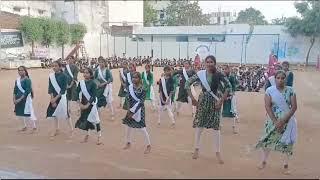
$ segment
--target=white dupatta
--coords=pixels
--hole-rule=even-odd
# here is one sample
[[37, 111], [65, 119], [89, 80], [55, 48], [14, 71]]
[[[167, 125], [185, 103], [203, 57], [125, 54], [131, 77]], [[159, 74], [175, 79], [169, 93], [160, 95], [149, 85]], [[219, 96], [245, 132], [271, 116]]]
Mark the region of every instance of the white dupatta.
[[[189, 78], [185, 68], [183, 68], [183, 74], [186, 81], [188, 81]], [[196, 93], [193, 85], [190, 86], [191, 92], [195, 97]]]
[[[105, 82], [109, 84], [106, 85], [106, 86], [104, 90], [104, 91], [103, 95], [107, 98], [108, 102], [111, 100], [112, 100], [112, 85], [109, 85], [112, 83], [108, 83], [109, 82], [104, 78], [101, 68], [100, 67], [100, 65], [97, 70], [98, 70], [98, 72], [99, 78], [103, 80]], [[106, 69], [105, 70], [106, 72]]]
[[[127, 82], [127, 79], [125, 75], [124, 74], [123, 69], [118, 70], [120, 71], [120, 75], [123, 81], [123, 82]], [[127, 90], [125, 87], [124, 91], [127, 92]]]
[[161, 77], [161, 82], [163, 94], [164, 94], [167, 100], [168, 100], [169, 96], [167, 92], [166, 84], [165, 79], [164, 77]]
[[124, 82], [126, 82], [126, 78], [123, 72], [123, 69], [120, 69], [120, 74]]
[[127, 74], [127, 80], [130, 86], [132, 83], [133, 85], [131, 75], [129, 71]]
[[[96, 124], [100, 123], [100, 120], [97, 107], [97, 101], [98, 101], [96, 97], [96, 100], [91, 103], [93, 105], [87, 119], [90, 122]], [[80, 102], [82, 98], [82, 93], [88, 101], [92, 98], [91, 97], [88, 91], [84, 80], [81, 80], [79, 84], [80, 84], [81, 92], [80, 90], [79, 96]]]
[[[61, 119], [67, 119], [68, 117], [67, 103], [66, 92], [65, 94], [61, 94], [61, 98], [58, 105], [57, 105], [55, 110], [52, 116]], [[55, 77], [55, 73], [51, 73], [49, 76], [50, 81], [52, 85], [57, 93], [58, 94], [60, 94], [61, 89], [58, 84]]]
[[[24, 114], [29, 114], [27, 115], [31, 114], [30, 115], [31, 120], [36, 121], [34, 120], [38, 120], [37, 119], [35, 115], [32, 103], [32, 100], [31, 93], [29, 93], [26, 98], [26, 100], [24, 110]], [[24, 95], [25, 91], [22, 87], [21, 84], [21, 79], [19, 76], [16, 81], [16, 84], [19, 90], [20, 90]]]
[[[289, 144], [293, 144], [296, 142], [297, 136], [297, 122], [295, 116], [293, 115], [287, 124], [285, 131], [282, 136], [280, 140], [280, 142], [281, 142], [288, 145]], [[284, 97], [281, 93], [276, 87], [277, 86], [270, 86], [266, 91], [271, 97], [272, 98], [272, 102], [278, 107], [279, 107], [282, 112], [283, 113], [287, 113], [291, 110], [290, 109]]]
[[220, 100], [212, 91], [207, 80], [206, 74], [206, 70], [201, 70], [197, 72], [197, 76], [198, 76], [203, 86], [206, 90], [206, 91], [210, 93], [210, 95], [218, 101]]
[[144, 74], [143, 77], [147, 83], [148, 87], [150, 85], [150, 99], [153, 100], [154, 98], [154, 91], [153, 84], [151, 84], [151, 86], [149, 80], [147, 78], [147, 72], [145, 71], [142, 73]]
[[[141, 120], [141, 106], [138, 110], [137, 109], [140, 102], [140, 100], [136, 95], [134, 92], [133, 84], [130, 84], [129, 87], [129, 91], [130, 95], [136, 102], [133, 107], [130, 108], [130, 112], [134, 113], [135, 114], [131, 117], [137, 122], [140, 122]], [[137, 110], [137, 112], [135, 111]]]
[[67, 64], [66, 67], [67, 70], [69, 75], [70, 75], [72, 79], [74, 78], [73, 74], [70, 68], [69, 64]]

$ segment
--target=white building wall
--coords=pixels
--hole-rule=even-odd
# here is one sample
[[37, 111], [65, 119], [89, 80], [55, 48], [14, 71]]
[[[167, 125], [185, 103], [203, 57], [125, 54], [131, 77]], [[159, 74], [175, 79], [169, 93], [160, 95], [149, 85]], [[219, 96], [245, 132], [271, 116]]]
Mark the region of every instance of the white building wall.
[[[22, 16], [26, 16], [29, 15], [35, 17], [50, 17], [51, 15], [52, 8], [51, 7], [51, 3], [47, 1], [0, 1], [0, 7], [1, 11], [3, 11], [15, 14]], [[21, 8], [20, 11], [14, 10], [14, 7], [18, 7]], [[42, 14], [38, 11], [43, 9], [43, 13]], [[28, 9], [29, 7], [29, 11]]]
[[[173, 34], [202, 33], [204, 34], [215, 33], [219, 34], [223, 32], [234, 34], [226, 36], [225, 42], [197, 42], [197, 36], [189, 36], [189, 42], [180, 42], [180, 58], [194, 58], [197, 53], [196, 48], [207, 46], [210, 50], [200, 55], [204, 59], [206, 55], [211, 54], [216, 56], [219, 62], [236, 63], [240, 63], [242, 58], [242, 63], [267, 63], [269, 55], [273, 49], [276, 53], [278, 37], [277, 35], [252, 35], [250, 38], [246, 49], [245, 46], [246, 36], [249, 32], [250, 27], [248, 25], [240, 24], [232, 24], [225, 26], [212, 26], [190, 27], [156, 27], [140, 28], [134, 29], [134, 32], [138, 34], [159, 34], [164, 33]], [[305, 62], [306, 54], [310, 43], [308, 38], [304, 37], [300, 37], [294, 38], [283, 31], [284, 27], [280, 26], [269, 25], [267, 26], [255, 26], [254, 29], [253, 34], [280, 34], [279, 43], [279, 60], [283, 61], [286, 60], [292, 63]], [[154, 58], [179, 58], [179, 42], [176, 42], [176, 36], [173, 35], [164, 37], [154, 35], [153, 41], [151, 44], [151, 35], [144, 35], [144, 42], [139, 42], [139, 56], [151, 56], [151, 49], [153, 49]], [[310, 58], [310, 63], [315, 64], [319, 54], [320, 44], [320, 40], [318, 39], [311, 51]], [[132, 57], [136, 56], [136, 42], [130, 44], [130, 49], [127, 50], [127, 57], [131, 56]], [[121, 48], [116, 45], [116, 49]], [[162, 49], [161, 46], [161, 38], [162, 40]]]
[[129, 25], [136, 24], [143, 25], [143, 1], [126, 1], [123, 0], [119, 1], [108, 1], [109, 9], [109, 18], [110, 26], [113, 25], [122, 25], [122, 22], [126, 21]]

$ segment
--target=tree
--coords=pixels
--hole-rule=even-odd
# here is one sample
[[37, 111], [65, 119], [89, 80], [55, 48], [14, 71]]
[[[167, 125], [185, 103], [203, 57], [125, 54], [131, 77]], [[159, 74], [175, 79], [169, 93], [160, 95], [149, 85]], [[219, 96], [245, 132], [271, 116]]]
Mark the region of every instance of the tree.
[[41, 25], [43, 29], [43, 31], [42, 44], [43, 44], [48, 47], [53, 44], [57, 36], [58, 31], [57, 26], [57, 21], [48, 18], [45, 18], [41, 19]]
[[295, 7], [297, 11], [301, 16], [301, 18], [299, 17], [292, 17], [288, 18], [285, 24], [286, 28], [286, 30], [285, 31], [291, 34], [291, 36], [295, 37], [299, 35], [305, 36], [310, 38], [310, 45], [306, 55], [306, 65], [310, 64], [309, 63], [309, 58], [311, 50], [314, 44], [317, 37], [319, 37], [320, 33], [320, 2], [318, 1], [303, 1], [305, 2], [295, 3]]
[[278, 18], [272, 19], [272, 24], [275, 25], [284, 25], [286, 22], [287, 18], [285, 17], [280, 17], [282, 18]]
[[62, 21], [57, 21], [57, 26], [58, 30], [57, 32], [56, 43], [57, 45], [62, 47], [62, 59], [64, 59], [64, 45], [68, 43], [70, 40], [70, 30], [69, 26], [66, 22]]
[[76, 44], [83, 39], [84, 36], [87, 32], [86, 26], [84, 24], [80, 23], [81, 24], [71, 24], [70, 26], [70, 30], [71, 40], [70, 42], [72, 45]]
[[167, 17], [165, 20], [165, 24], [169, 26], [195, 26], [206, 25], [210, 23], [210, 19], [208, 14], [203, 14], [198, 2], [198, 1], [191, 2], [186, 0], [182, 0], [180, 1], [170, 1], [170, 5], [166, 8], [166, 13]]
[[43, 29], [41, 26], [41, 20], [38, 18], [33, 18], [25, 16], [21, 18], [20, 30], [22, 31], [27, 42], [31, 42], [32, 51], [31, 52], [31, 58], [35, 57], [34, 56], [34, 46], [35, 42], [41, 42], [41, 41], [43, 37]]
[[251, 7], [240, 11], [236, 20], [236, 23], [245, 23], [251, 25], [264, 25], [269, 23], [265, 20], [265, 18], [262, 13], [258, 10], [255, 9]]
[[157, 14], [156, 10], [152, 8], [152, 6], [147, 2], [149, 1], [145, 1], [143, 2], [144, 8], [144, 15], [143, 13], [144, 26], [149, 26], [153, 24], [157, 23], [158, 19], [157, 21]]

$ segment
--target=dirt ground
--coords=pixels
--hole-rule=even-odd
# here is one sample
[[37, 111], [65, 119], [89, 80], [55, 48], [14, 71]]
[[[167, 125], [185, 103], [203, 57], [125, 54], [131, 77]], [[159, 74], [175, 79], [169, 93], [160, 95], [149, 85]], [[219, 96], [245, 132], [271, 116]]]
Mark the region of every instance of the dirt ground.
[[[122, 150], [124, 143], [124, 128], [121, 120], [125, 115], [125, 111], [116, 108], [116, 118], [112, 122], [109, 109], [104, 109], [102, 115], [102, 132], [104, 145], [100, 146], [95, 145], [97, 135], [93, 132], [87, 144], [80, 143], [85, 134], [77, 129], [71, 142], [67, 140], [68, 127], [66, 121], [60, 124], [62, 132], [54, 141], [49, 139], [49, 135], [52, 131], [53, 123], [45, 119], [46, 109], [49, 102], [49, 97], [47, 93], [48, 83], [48, 75], [51, 70], [33, 69], [28, 72], [32, 79], [35, 94], [34, 105], [38, 121], [39, 130], [36, 134], [18, 133], [17, 130], [22, 127], [22, 122], [18, 121], [13, 113], [12, 94], [14, 83], [18, 72], [14, 70], [0, 70], [0, 97], [1, 101], [0, 110], [2, 117], [0, 123], [0, 178], [9, 177], [86, 178], [277, 178], [319, 178], [320, 172], [319, 164], [320, 160], [319, 152], [320, 124], [320, 72], [311, 71], [305, 72], [295, 72], [295, 79], [294, 86], [297, 94], [298, 104], [297, 118], [299, 127], [298, 141], [296, 145], [293, 158], [289, 163], [293, 174], [286, 176], [281, 174], [283, 162], [279, 153], [272, 153], [267, 168], [263, 171], [256, 169], [260, 159], [260, 152], [253, 148], [262, 133], [265, 116], [263, 97], [263, 92], [255, 93], [237, 92], [238, 105], [241, 121], [239, 125], [240, 131], [239, 135], [234, 135], [231, 128], [232, 122], [228, 119], [223, 119], [222, 138], [222, 154], [225, 161], [225, 165], [219, 165], [215, 157], [212, 133], [209, 129], [203, 133], [201, 142], [200, 159], [192, 160], [192, 154], [194, 138], [194, 130], [192, 126], [191, 108], [186, 105], [182, 106], [182, 112], [176, 122], [176, 128], [170, 128], [169, 118], [165, 118], [159, 128], [157, 124], [157, 113], [151, 111], [151, 107], [147, 105], [146, 116], [147, 128], [150, 134], [152, 145], [152, 153], [144, 155], [144, 139], [142, 133], [138, 131], [134, 133], [134, 141], [130, 150]], [[117, 70], [113, 70], [114, 81], [113, 85], [114, 107], [119, 106], [119, 100], [117, 96], [119, 87], [119, 74]], [[163, 69], [156, 69], [156, 78]], [[78, 118], [73, 115], [73, 122]]]

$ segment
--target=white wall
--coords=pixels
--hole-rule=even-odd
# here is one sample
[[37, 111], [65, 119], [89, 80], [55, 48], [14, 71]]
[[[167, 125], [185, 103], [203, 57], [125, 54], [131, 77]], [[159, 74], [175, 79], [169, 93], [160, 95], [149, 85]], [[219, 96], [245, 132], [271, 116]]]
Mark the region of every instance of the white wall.
[[[39, 17], [50, 17], [51, 15], [51, 11], [52, 11], [50, 2], [44, 1], [0, 1], [1, 2], [0, 5], [1, 11], [5, 11], [10, 13], [17, 14], [21, 16], [25, 16], [29, 14], [28, 7], [30, 8], [30, 16]], [[21, 8], [20, 11], [15, 11], [13, 8], [15, 7], [19, 7]], [[44, 10], [43, 14], [40, 14], [38, 10]]]
[[[134, 32], [138, 34], [158, 34], [165, 33], [170, 34], [205, 33], [219, 34], [225, 31], [230, 34], [235, 34], [233, 35], [227, 35], [225, 42], [198, 42], [196, 36], [189, 36], [189, 43], [183, 42], [180, 43], [180, 58], [187, 58], [187, 56], [194, 58], [197, 53], [196, 50], [199, 46], [206, 46], [211, 49], [207, 53], [203, 52], [202, 57], [203, 59], [208, 54], [214, 54], [220, 62], [240, 63], [242, 58], [242, 63], [267, 63], [270, 52], [277, 49], [277, 43], [278, 39], [277, 35], [252, 35], [245, 51], [245, 44], [243, 41], [243, 37], [245, 42], [247, 36], [239, 35], [240, 34], [249, 34], [249, 26], [242, 24], [231, 24], [226, 26], [211, 26], [189, 27], [159, 27], [135, 28]], [[304, 37], [300, 37], [294, 38], [283, 31], [285, 27], [268, 25], [269, 26], [255, 26], [254, 29], [253, 34], [280, 34], [279, 43], [279, 60], [286, 60], [292, 63], [305, 62], [306, 54], [310, 43], [308, 38]], [[179, 44], [176, 40], [176, 36], [159, 36], [154, 35], [153, 41], [151, 44], [151, 35], [143, 35], [145, 42], [139, 42], [139, 56], [151, 56], [151, 49], [153, 49], [155, 58], [179, 58]], [[309, 63], [315, 64], [320, 53], [320, 40], [318, 39], [311, 51]], [[136, 56], [136, 42], [127, 41], [127, 46], [131, 46], [127, 50], [127, 56]], [[120, 40], [116, 40], [116, 49], [121, 49], [123, 45]], [[161, 52], [161, 38], [162, 40], [162, 55]]]
[[[143, 1], [127, 1], [121, 0], [119, 1], [108, 1], [109, 9], [109, 18], [110, 26], [113, 25], [122, 25], [120, 24], [124, 21], [127, 21], [129, 25], [130, 24], [143, 24]], [[137, 23], [129, 23], [131, 22], [139, 22]], [[113, 22], [120, 22], [118, 23], [111, 23]]]

